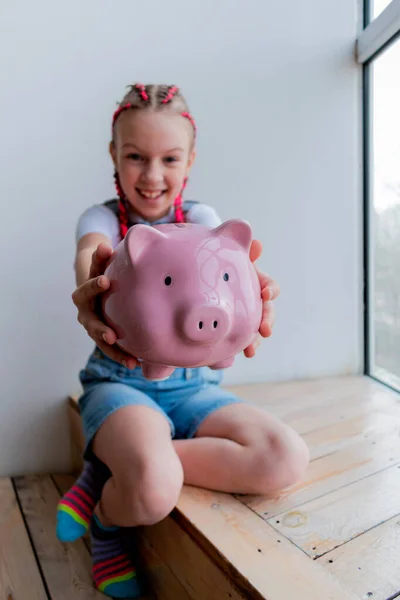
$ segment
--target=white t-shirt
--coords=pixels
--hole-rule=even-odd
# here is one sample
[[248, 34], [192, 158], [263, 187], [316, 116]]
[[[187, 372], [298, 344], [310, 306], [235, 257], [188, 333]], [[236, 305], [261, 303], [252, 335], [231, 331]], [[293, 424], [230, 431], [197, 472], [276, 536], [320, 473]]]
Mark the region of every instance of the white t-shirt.
[[[121, 240], [119, 219], [116, 213], [110, 207], [105, 204], [96, 204], [85, 210], [83, 214], [79, 217], [76, 229], [76, 241], [88, 233], [101, 233], [108, 237], [112, 242], [113, 249]], [[208, 205], [191, 201], [187, 201], [183, 203], [183, 209], [186, 214], [185, 220], [190, 223], [195, 223], [205, 225], [212, 228], [219, 226], [222, 222], [215, 209]], [[140, 218], [139, 216], [132, 213], [129, 216], [130, 225], [141, 223], [151, 225], [174, 222], [175, 218], [175, 214], [174, 207], [171, 207], [169, 213], [159, 221], [151, 223]]]

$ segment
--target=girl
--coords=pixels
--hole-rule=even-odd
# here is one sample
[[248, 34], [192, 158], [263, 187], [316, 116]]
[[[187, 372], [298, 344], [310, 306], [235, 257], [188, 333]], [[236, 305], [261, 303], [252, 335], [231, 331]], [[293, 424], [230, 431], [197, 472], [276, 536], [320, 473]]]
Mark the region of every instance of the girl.
[[[134, 566], [124, 548], [121, 528], [153, 524], [165, 518], [176, 505], [183, 483], [234, 493], [270, 494], [294, 483], [301, 477], [308, 463], [308, 451], [303, 441], [296, 433], [261, 409], [248, 404], [219, 387], [221, 373], [206, 368], [177, 370], [164, 382], [150, 382], [145, 380], [135, 358], [117, 349], [115, 332], [99, 319], [96, 310], [98, 298], [111, 284], [103, 273], [112, 250], [124, 236], [130, 226], [137, 223], [193, 222], [215, 227], [222, 222], [213, 208], [200, 203], [183, 201], [182, 194], [195, 157], [196, 126], [183, 97], [176, 86], [135, 84], [131, 88], [113, 116], [110, 152], [114, 166], [118, 200], [91, 207], [80, 217], [77, 228], [76, 278], [77, 288], [72, 297], [78, 311], [78, 319], [97, 344], [80, 376], [84, 391], [79, 401], [86, 439], [84, 471], [75, 484], [59, 503], [57, 515], [57, 535], [61, 541], [73, 541], [90, 529], [92, 540], [93, 578], [97, 588], [109, 596], [134, 598], [140, 594]], [[267, 338], [271, 333], [273, 315], [270, 301], [278, 295], [278, 286], [264, 274], [259, 273], [264, 309], [260, 335]], [[250, 257], [253, 262], [260, 256], [260, 245], [253, 241]], [[244, 351], [247, 357], [254, 356], [259, 339]]]

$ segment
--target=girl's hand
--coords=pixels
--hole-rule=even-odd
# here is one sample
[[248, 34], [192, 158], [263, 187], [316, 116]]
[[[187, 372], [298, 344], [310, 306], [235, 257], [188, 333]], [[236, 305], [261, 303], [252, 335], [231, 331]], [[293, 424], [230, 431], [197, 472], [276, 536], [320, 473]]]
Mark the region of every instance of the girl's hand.
[[104, 274], [107, 263], [113, 252], [111, 248], [105, 243], [100, 243], [93, 255], [88, 279], [73, 292], [72, 299], [78, 310], [78, 321], [86, 330], [88, 334], [95, 342], [100, 349], [111, 359], [122, 364], [132, 370], [137, 364], [137, 360], [114, 345], [117, 339], [116, 333], [101, 320], [96, 310], [96, 304], [98, 303], [100, 294], [104, 293], [110, 286], [110, 281]]
[[[256, 268], [259, 279], [263, 304], [262, 319], [259, 331], [255, 339], [244, 351], [244, 355], [248, 358], [252, 358], [255, 354], [261, 342], [262, 338], [267, 338], [271, 336], [275, 318], [275, 313], [272, 301], [278, 297], [280, 292], [279, 285], [267, 275], [261, 272]], [[250, 259], [253, 263], [260, 257], [262, 250], [262, 246], [260, 242], [256, 240], [253, 240], [250, 249]]]

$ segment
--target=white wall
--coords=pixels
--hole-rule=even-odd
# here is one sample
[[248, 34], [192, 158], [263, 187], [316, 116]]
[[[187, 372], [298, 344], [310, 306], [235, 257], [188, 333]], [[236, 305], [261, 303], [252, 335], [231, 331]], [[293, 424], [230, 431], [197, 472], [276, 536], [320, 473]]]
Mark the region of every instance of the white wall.
[[226, 382], [276, 380], [360, 371], [361, 356], [361, 308], [360, 71], [353, 61], [353, 48], [360, 18], [355, 0], [309, 0], [275, 3], [258, 0], [149, 0], [145, 2], [93, 0], [63, 2], [21, 0], [5, 4], [0, 18], [0, 176], [2, 274], [0, 324], [1, 361], [0, 474], [68, 468], [67, 422], [65, 416], [65, 396], [78, 388], [77, 374], [93, 345], [78, 322], [70, 296], [74, 288], [74, 227], [78, 216], [90, 203], [101, 202], [113, 195], [112, 171], [107, 152], [111, 115], [127, 84], [137, 81], [177, 83], [185, 91], [199, 126], [198, 162], [187, 195], [216, 205], [223, 218], [248, 218], [265, 249], [259, 265], [272, 274], [282, 286], [274, 335], [252, 360], [240, 359], [226, 375]]

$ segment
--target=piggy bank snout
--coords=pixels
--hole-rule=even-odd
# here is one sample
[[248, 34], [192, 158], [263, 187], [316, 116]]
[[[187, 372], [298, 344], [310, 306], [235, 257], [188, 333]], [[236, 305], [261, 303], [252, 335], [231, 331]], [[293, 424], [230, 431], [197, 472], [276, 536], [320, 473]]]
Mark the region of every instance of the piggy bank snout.
[[226, 337], [230, 329], [230, 318], [228, 312], [222, 308], [206, 306], [204, 307], [193, 307], [184, 312], [183, 316], [182, 327], [184, 337], [191, 341], [201, 343], [210, 343], [220, 341]]

